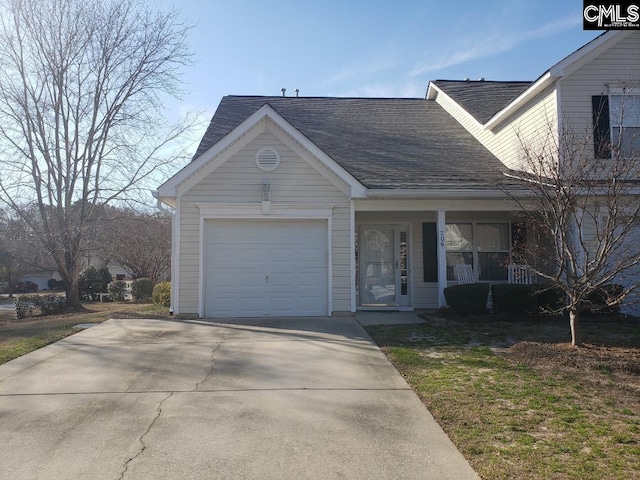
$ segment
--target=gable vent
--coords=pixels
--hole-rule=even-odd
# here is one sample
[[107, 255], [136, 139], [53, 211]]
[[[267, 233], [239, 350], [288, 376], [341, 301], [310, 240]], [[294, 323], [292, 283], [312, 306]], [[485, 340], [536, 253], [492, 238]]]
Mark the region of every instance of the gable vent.
[[274, 148], [266, 147], [259, 150], [256, 154], [256, 164], [258, 168], [262, 171], [267, 172], [272, 172], [278, 168], [280, 161], [280, 155]]

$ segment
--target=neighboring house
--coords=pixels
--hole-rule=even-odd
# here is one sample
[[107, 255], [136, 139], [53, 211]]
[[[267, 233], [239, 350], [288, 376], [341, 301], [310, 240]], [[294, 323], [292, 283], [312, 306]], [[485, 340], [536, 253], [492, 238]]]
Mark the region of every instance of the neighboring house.
[[156, 197], [174, 209], [172, 283], [172, 310], [180, 316], [219, 317], [303, 315], [321, 316], [366, 309], [392, 309], [435, 308], [445, 305], [443, 289], [456, 282], [454, 264], [471, 264], [478, 281], [507, 282], [507, 268], [523, 230], [513, 212], [519, 207], [504, 191], [516, 195], [527, 192], [511, 174], [521, 167], [521, 137], [535, 138], [536, 133], [551, 126], [558, 133], [567, 118], [591, 128], [593, 104], [616, 94], [619, 83], [640, 81], [640, 32], [607, 32], [554, 66], [534, 82], [436, 81], [429, 84], [426, 99], [276, 97], [224, 96], [191, 163], [159, 187]]
[[20, 277], [20, 281], [24, 282], [29, 281], [34, 283], [38, 286], [38, 290], [40, 291], [49, 289], [49, 280], [54, 279], [58, 281], [61, 279], [57, 271], [53, 270], [34, 270], [26, 273]]

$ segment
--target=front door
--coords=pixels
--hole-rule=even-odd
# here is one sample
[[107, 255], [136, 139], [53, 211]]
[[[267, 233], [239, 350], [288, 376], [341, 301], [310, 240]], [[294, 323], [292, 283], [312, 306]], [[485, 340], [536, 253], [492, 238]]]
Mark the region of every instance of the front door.
[[358, 232], [358, 281], [359, 305], [366, 307], [379, 307], [410, 306], [408, 225], [361, 225]]

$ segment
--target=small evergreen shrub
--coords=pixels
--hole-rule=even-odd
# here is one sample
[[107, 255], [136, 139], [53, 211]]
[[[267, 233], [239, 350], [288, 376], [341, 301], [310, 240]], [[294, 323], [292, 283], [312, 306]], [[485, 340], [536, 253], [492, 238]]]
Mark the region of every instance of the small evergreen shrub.
[[53, 315], [63, 313], [66, 307], [66, 297], [50, 294], [39, 296], [39, 305], [42, 315]]
[[108, 285], [111, 281], [111, 275], [106, 267], [98, 269], [92, 266], [87, 266], [80, 274], [78, 284], [79, 293], [81, 298], [89, 300], [97, 300], [99, 297], [98, 293], [106, 293]]
[[170, 307], [171, 282], [159, 282], [153, 289], [152, 300], [155, 305], [161, 307]]
[[456, 285], [445, 288], [444, 293], [447, 303], [451, 309], [460, 315], [479, 315], [487, 312], [486, 306], [489, 292], [489, 284], [483, 283], [476, 283], [472, 284]]
[[14, 304], [15, 304], [15, 319], [21, 319], [33, 316], [37, 306], [36, 301], [37, 303], [38, 296], [34, 295], [22, 295], [15, 298]]
[[153, 283], [150, 279], [146, 278], [140, 278], [133, 280], [131, 288], [131, 293], [134, 300], [143, 302], [147, 302], [151, 299], [154, 289]]
[[536, 285], [504, 284], [496, 284], [491, 287], [492, 292], [493, 306], [494, 310], [499, 313], [533, 313], [539, 310], [539, 301]]
[[52, 278], [47, 281], [47, 285], [50, 290], [52, 290], [56, 289], [58, 282], [56, 279]]
[[15, 299], [15, 319], [21, 319], [36, 315], [37, 310], [43, 316], [63, 313], [66, 307], [66, 297], [50, 294], [48, 295], [22, 295]]
[[125, 298], [126, 285], [124, 281], [114, 281], [108, 285], [108, 290], [112, 300], [115, 302], [124, 302]]

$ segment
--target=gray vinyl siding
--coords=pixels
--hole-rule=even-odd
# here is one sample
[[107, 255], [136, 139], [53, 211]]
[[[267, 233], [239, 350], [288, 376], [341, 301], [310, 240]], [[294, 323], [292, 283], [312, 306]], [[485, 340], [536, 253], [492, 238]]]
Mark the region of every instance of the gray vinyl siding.
[[[331, 242], [332, 246], [333, 291], [331, 292], [334, 311], [350, 311], [350, 297], [349, 200], [347, 196], [269, 131], [265, 131], [213, 172], [204, 178], [181, 197], [180, 226], [181, 233], [180, 250], [180, 277], [179, 308], [180, 314], [193, 314], [198, 312], [198, 304], [201, 260], [200, 255], [200, 215], [197, 203], [244, 204], [260, 205], [262, 198], [262, 183], [267, 180], [270, 184], [272, 204], [305, 205], [333, 205]], [[255, 153], [265, 146], [276, 148], [280, 155], [280, 165], [274, 172], [264, 173], [255, 166]], [[331, 180], [346, 189], [343, 181], [336, 177]], [[334, 175], [326, 168], [323, 175]]]
[[608, 95], [609, 87], [616, 88], [630, 83], [635, 86], [634, 93], [640, 93], [638, 86], [640, 79], [640, 32], [635, 32], [629, 36], [565, 78], [560, 83], [560, 89], [561, 107], [569, 132], [580, 136], [587, 141], [592, 141], [592, 96], [603, 95]]

